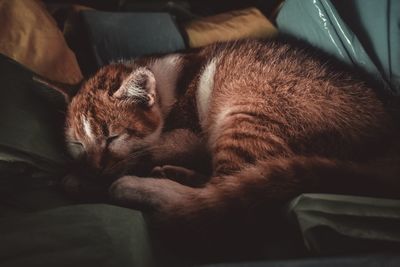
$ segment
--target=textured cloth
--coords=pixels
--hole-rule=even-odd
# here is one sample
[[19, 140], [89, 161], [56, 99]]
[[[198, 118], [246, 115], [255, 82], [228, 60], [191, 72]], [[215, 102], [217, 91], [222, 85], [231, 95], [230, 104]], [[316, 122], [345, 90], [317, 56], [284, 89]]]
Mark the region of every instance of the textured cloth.
[[305, 244], [309, 250], [322, 254], [339, 254], [357, 251], [380, 251], [396, 249], [400, 249], [400, 200], [383, 199], [366, 197], [325, 194], [302, 194], [291, 202], [288, 208], [289, 217], [298, 225], [302, 233]]
[[4, 267], [31, 266], [54, 267], [94, 266], [101, 267], [109, 267], [154, 266], [154, 258], [150, 240], [145, 221], [139, 212], [109, 205], [95, 204], [87, 204], [55, 208], [36, 212], [28, 212], [0, 218], [0, 234], [3, 241], [0, 245], [0, 266]]
[[40, 87], [32, 81], [33, 73], [13, 60], [1, 55], [0, 56], [0, 138], [0, 161], [11, 162], [23, 162], [46, 171], [61, 171], [67, 158], [65, 154], [62, 136], [63, 123], [62, 110], [59, 106], [55, 105], [56, 101], [60, 96], [47, 88]]

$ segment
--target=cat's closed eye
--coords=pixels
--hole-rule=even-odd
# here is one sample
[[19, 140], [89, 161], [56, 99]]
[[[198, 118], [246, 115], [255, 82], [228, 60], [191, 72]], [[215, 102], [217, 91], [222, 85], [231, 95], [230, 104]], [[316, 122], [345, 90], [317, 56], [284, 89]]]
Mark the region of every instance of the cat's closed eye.
[[122, 135], [119, 134], [115, 134], [117, 135], [112, 135], [106, 138], [106, 144], [108, 145], [112, 143], [112, 142], [116, 140]]
[[70, 153], [73, 158], [78, 158], [82, 156], [85, 152], [85, 150], [83, 144], [79, 142], [69, 142], [67, 146]]
[[127, 127], [126, 132], [129, 136], [138, 137], [136, 138], [141, 138], [145, 137], [145, 134], [141, 132], [131, 128], [128, 128]]

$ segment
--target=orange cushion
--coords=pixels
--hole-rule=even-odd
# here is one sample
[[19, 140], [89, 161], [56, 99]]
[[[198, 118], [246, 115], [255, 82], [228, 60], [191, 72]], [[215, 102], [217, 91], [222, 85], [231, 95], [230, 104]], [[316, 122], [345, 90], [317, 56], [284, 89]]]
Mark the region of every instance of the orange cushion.
[[82, 74], [74, 54], [68, 47], [60, 30], [58, 29], [55, 21], [47, 11], [43, 3], [38, 0], [26, 0], [22, 1], [8, 0], [1, 0], [0, 5], [0, 52], [17, 61], [39, 74], [52, 80], [70, 84], [77, 84], [82, 78]]
[[190, 47], [198, 47], [221, 41], [226, 41], [247, 38], [263, 38], [272, 37], [277, 34], [277, 30], [271, 22], [256, 8], [247, 8], [249, 9], [238, 10], [220, 14], [192, 21], [185, 25], [185, 29], [188, 36], [189, 44]]

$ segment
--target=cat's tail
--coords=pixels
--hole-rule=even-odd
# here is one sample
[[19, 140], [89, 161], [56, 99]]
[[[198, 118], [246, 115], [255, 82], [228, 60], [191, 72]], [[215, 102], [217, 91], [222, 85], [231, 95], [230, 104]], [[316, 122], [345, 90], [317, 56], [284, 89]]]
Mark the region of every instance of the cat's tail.
[[143, 210], [153, 210], [167, 220], [180, 218], [186, 221], [203, 217], [219, 217], [233, 210], [239, 212], [255, 206], [263, 207], [285, 202], [302, 193], [329, 193], [358, 195], [393, 198], [400, 198], [400, 159], [387, 159], [361, 163], [334, 160], [318, 157], [293, 157], [262, 161], [235, 174], [215, 176], [205, 186], [196, 188], [167, 179], [143, 178], [128, 176], [121, 178], [112, 185], [110, 192], [115, 201], [122, 205]]
[[357, 195], [392, 198], [400, 198], [400, 158], [395, 158], [379, 159], [367, 162], [358, 162], [334, 160], [318, 157], [303, 157], [299, 156], [295, 157], [278, 159], [260, 162], [254, 166], [244, 170], [235, 176], [234, 180], [238, 182], [245, 181], [240, 189], [250, 195], [257, 196], [266, 200], [287, 200], [301, 193], [328, 193]]

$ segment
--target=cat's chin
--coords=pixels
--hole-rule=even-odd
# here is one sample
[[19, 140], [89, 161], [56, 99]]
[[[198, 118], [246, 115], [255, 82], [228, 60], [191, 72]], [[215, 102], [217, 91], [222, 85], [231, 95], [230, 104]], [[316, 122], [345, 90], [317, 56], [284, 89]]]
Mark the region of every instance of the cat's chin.
[[125, 168], [118, 171], [114, 170], [111, 172], [104, 171], [100, 174], [96, 174], [88, 171], [88, 168], [76, 167], [74, 172], [69, 173], [61, 179], [60, 184], [63, 191], [71, 198], [79, 201], [92, 202], [103, 202], [109, 200], [109, 196], [108, 191], [111, 184], [119, 178], [125, 175], [132, 175], [144, 177], [149, 176], [153, 166], [146, 164], [141, 164], [138, 166], [125, 166]]

